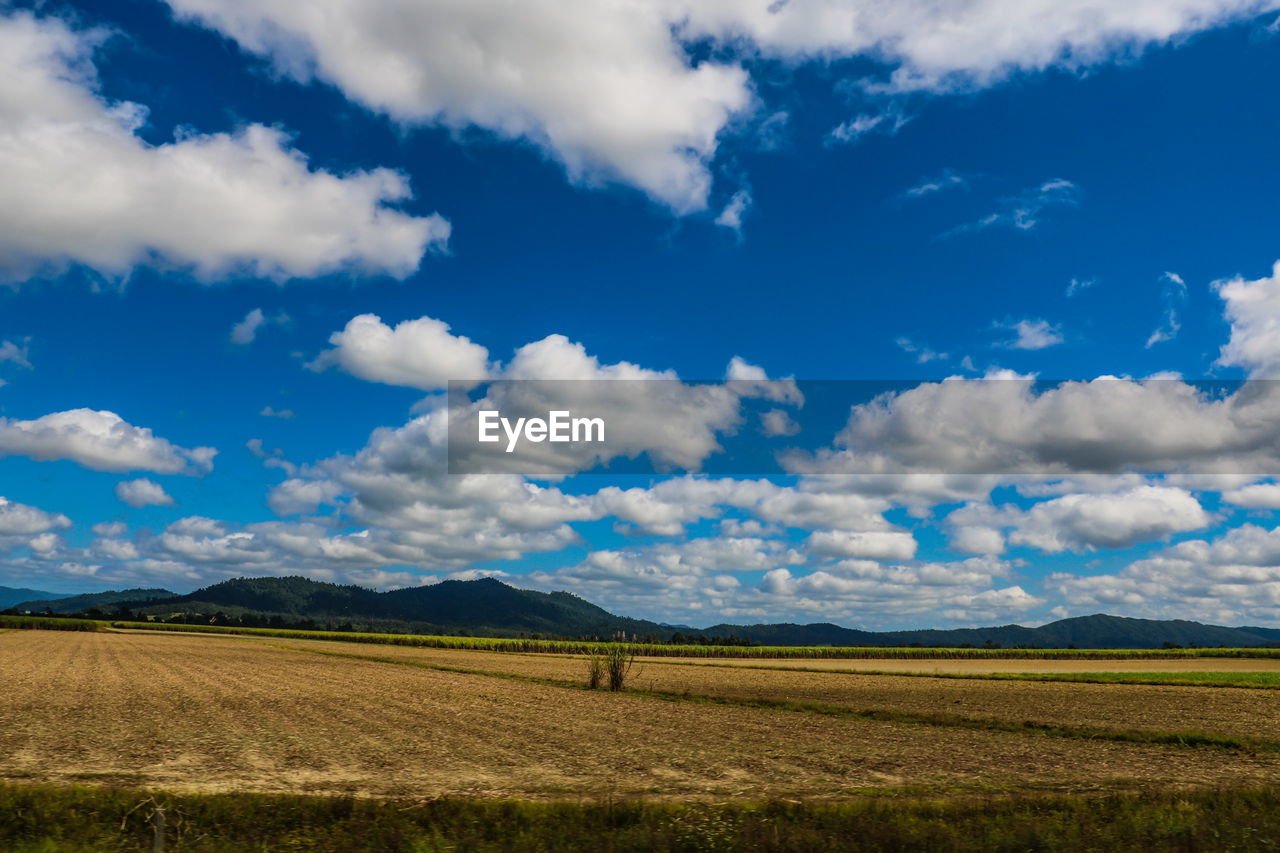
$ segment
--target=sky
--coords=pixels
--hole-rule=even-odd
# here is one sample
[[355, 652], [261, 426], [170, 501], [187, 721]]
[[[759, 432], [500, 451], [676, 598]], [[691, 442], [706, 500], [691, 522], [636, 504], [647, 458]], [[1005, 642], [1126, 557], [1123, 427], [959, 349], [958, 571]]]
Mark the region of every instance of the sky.
[[[1280, 0], [903, 0], [892, 5], [861, 0], [334, 0], [320, 8], [283, 0], [0, 1], [0, 584], [67, 593], [150, 586], [185, 591], [235, 576], [297, 575], [382, 589], [490, 575], [532, 589], [571, 591], [616, 612], [678, 624], [828, 621], [871, 629], [1022, 623], [1093, 613], [1280, 626], [1280, 388], [1280, 252], [1276, 224], [1280, 106], [1266, 82], [1280, 73]], [[475, 380], [474, 398], [496, 400], [524, 380], [589, 380], [580, 403], [607, 415], [620, 438], [592, 458], [519, 456], [506, 473], [450, 473], [445, 425], [448, 381]]]

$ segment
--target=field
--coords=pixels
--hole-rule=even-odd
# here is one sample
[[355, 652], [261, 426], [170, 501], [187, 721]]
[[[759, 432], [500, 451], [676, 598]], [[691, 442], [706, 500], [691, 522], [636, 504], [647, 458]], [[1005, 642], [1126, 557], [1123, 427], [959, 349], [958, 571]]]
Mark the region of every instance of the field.
[[[141, 791], [163, 791], [191, 820], [227, 798], [314, 795], [297, 814], [325, 814], [324, 798], [390, 801], [415, 809], [446, 801], [461, 809], [527, 808], [531, 827], [565, 805], [590, 826], [597, 809], [625, 803], [638, 834], [662, 849], [733, 849], [703, 845], [723, 817], [735, 832], [763, 832], [754, 849], [790, 849], [767, 841], [759, 809], [792, 808], [788, 832], [866, 820], [871, 803], [892, 811], [906, 836], [926, 825], [928, 809], [961, 809], [939, 827], [989, 813], [1005, 829], [1024, 824], [1032, 801], [1044, 813], [1075, 814], [1083, 798], [1105, 795], [1120, 813], [1150, 808], [1143, 831], [1163, 831], [1154, 814], [1181, 814], [1180, 837], [1190, 838], [1227, 812], [1193, 805], [1223, 796], [1238, 804], [1272, 802], [1280, 774], [1280, 693], [1268, 687], [1222, 686], [1217, 681], [1277, 673], [1276, 661], [1221, 658], [1150, 662], [1150, 672], [1202, 679], [1196, 684], [1087, 683], [1011, 679], [1011, 672], [975, 673], [969, 660], [930, 660], [934, 673], [865, 674], [866, 661], [775, 662], [662, 658], [636, 661], [622, 693], [585, 689], [585, 661], [575, 656], [397, 646], [275, 636], [229, 636], [166, 632], [12, 630], [0, 633], [0, 775], [7, 797], [42, 796], [51, 810], [83, 784], [81, 816], [114, 814], [117, 806], [149, 802]], [[142, 849], [126, 839], [119, 846], [37, 847], [37, 835], [9, 837], [0, 818], [0, 840], [9, 850], [30, 839], [34, 849]], [[1132, 661], [1092, 659], [1087, 673], [1133, 677]], [[453, 848], [391, 843], [381, 849], [523, 849], [476, 843]], [[685, 845], [670, 827], [691, 820], [700, 827]], [[1230, 849], [1267, 849], [1264, 833]], [[606, 849], [539, 842], [525, 849]], [[1015, 833], [1010, 849], [1077, 849], [1028, 845]], [[1263, 826], [1257, 816], [1234, 829]]]

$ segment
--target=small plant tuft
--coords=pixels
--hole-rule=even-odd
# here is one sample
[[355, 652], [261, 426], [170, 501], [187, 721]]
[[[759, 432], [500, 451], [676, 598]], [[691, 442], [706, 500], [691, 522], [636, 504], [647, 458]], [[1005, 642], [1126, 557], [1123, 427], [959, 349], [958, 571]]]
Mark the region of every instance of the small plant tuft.
[[593, 653], [586, 658], [587, 668], [587, 683], [588, 689], [596, 690], [600, 687], [604, 678], [606, 666], [604, 656], [598, 653]]
[[613, 645], [605, 652], [604, 661], [608, 673], [609, 689], [614, 692], [623, 691], [626, 679], [634, 663], [634, 655], [625, 647], [621, 645]]

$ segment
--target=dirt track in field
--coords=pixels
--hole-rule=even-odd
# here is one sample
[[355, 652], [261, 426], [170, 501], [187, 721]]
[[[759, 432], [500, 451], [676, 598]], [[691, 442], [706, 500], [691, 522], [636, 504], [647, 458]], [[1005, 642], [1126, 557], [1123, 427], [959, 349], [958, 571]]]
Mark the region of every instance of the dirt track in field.
[[582, 691], [495, 678], [330, 657], [232, 638], [23, 631], [0, 635], [0, 658], [6, 688], [0, 692], [0, 777], [63, 781], [104, 781], [192, 790], [316, 791], [411, 796], [451, 794], [500, 795], [829, 796], [856, 788], [913, 785], [967, 789], [1136, 787], [1280, 781], [1280, 755], [1228, 753], [877, 722]]
[[[1208, 687], [968, 680], [792, 671], [743, 667], [674, 665], [660, 658], [636, 661], [629, 683], [638, 688], [706, 696], [832, 704], [851, 708], [951, 714], [973, 717], [1126, 730], [1195, 732], [1280, 741], [1280, 690]], [[585, 679], [585, 661], [572, 657], [426, 649], [317, 641], [287, 641], [283, 644], [317, 653], [340, 653], [503, 672], [582, 683]]]

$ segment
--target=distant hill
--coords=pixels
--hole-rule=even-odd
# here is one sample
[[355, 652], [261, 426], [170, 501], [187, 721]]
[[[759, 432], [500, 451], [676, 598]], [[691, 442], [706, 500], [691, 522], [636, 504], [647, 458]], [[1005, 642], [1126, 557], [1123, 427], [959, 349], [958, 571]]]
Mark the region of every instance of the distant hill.
[[394, 623], [417, 630], [433, 629], [476, 634], [491, 632], [500, 635], [536, 633], [566, 636], [611, 636], [619, 632], [664, 638], [672, 632], [655, 623], [617, 616], [568, 592], [547, 593], [515, 588], [496, 580], [450, 581], [380, 593], [370, 589], [319, 582], [300, 577], [233, 579], [159, 601], [118, 599], [112, 603], [136, 613], [165, 616], [176, 613], [275, 616], [294, 621], [305, 619], [327, 624], [348, 623], [373, 628]]
[[159, 588], [137, 588], [124, 590], [66, 596], [53, 599], [48, 598], [25, 601], [17, 605], [15, 609], [33, 612], [42, 612], [49, 610], [55, 613], [73, 613], [92, 608], [100, 608], [125, 602], [146, 601], [176, 597], [177, 593]]
[[71, 596], [37, 590], [22, 588], [13, 588], [0, 586], [0, 609], [7, 609], [26, 601], [34, 599], [52, 600], [66, 598]]
[[237, 620], [259, 620], [259, 624], [296, 624], [400, 632], [460, 633], [495, 636], [537, 634], [570, 637], [609, 637], [621, 632], [641, 638], [669, 639], [675, 632], [686, 636], [747, 638], [761, 645], [895, 646], [953, 647], [994, 645], [1051, 648], [1159, 648], [1167, 644], [1183, 646], [1280, 646], [1280, 628], [1231, 628], [1181, 620], [1148, 620], [1099, 614], [1060, 620], [1037, 628], [1012, 625], [965, 629], [931, 629], [877, 632], [848, 628], [830, 623], [734, 625], [720, 624], [704, 629], [685, 628], [619, 616], [568, 592], [547, 593], [516, 588], [491, 578], [468, 581], [450, 581], [383, 592], [292, 577], [232, 579], [182, 595], [155, 589], [126, 590], [63, 598], [27, 601], [24, 609], [75, 612], [93, 607], [159, 617], [207, 620], [219, 613]]
[[1014, 625], [983, 628], [939, 630], [933, 629], [881, 632], [871, 632], [845, 628], [828, 623], [756, 625], [745, 626], [722, 624], [705, 629], [706, 634], [747, 636], [763, 644], [790, 645], [917, 645], [931, 647], [981, 646], [988, 644], [1050, 648], [1158, 648], [1168, 644], [1181, 645], [1245, 647], [1280, 644], [1280, 629], [1223, 627], [1182, 620], [1150, 620], [1098, 614], [1055, 621], [1035, 629]]

